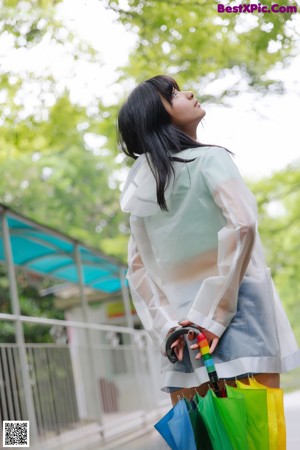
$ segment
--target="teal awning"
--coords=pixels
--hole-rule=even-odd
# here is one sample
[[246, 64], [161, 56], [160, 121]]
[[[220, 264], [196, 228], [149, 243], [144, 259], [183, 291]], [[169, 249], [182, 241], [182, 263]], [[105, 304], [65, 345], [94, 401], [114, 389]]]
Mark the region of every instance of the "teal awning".
[[[83, 276], [83, 282], [84, 286], [109, 294], [117, 293], [121, 288], [120, 271], [125, 269], [121, 263], [95, 249], [91, 248], [76, 240], [55, 230], [33, 221], [15, 212], [4, 205], [0, 204], [0, 218], [6, 217], [11, 243], [13, 259], [15, 265], [21, 267], [26, 271], [66, 282], [79, 283], [75, 248], [77, 247]], [[5, 263], [5, 255], [1, 219], [0, 230], [0, 263]]]

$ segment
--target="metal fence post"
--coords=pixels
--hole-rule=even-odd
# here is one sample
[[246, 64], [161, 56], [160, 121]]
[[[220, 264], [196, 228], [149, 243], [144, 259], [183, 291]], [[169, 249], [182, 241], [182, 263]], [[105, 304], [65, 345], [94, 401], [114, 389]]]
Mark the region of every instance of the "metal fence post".
[[[99, 387], [97, 381], [97, 377], [93, 358], [92, 349], [92, 338], [90, 329], [85, 329], [88, 348], [87, 350], [88, 356], [89, 365], [91, 369], [91, 373], [94, 379], [94, 386], [96, 394], [95, 398], [97, 399], [96, 404], [96, 415], [100, 426], [104, 425], [103, 424], [103, 403], [101, 395], [101, 391], [99, 394]], [[82, 268], [81, 261], [80, 252], [78, 244], [75, 244], [75, 258], [77, 267], [78, 277], [78, 282], [80, 293], [80, 297], [83, 314], [85, 324], [88, 324], [88, 312], [87, 301], [84, 290], [84, 274]]]
[[30, 429], [31, 439], [34, 440], [37, 438], [37, 425], [32, 390], [26, 351], [23, 325], [20, 319], [21, 314], [17, 287], [16, 276], [15, 272], [11, 245], [9, 228], [5, 211], [2, 215], [2, 227], [4, 247], [9, 283], [9, 288], [12, 311], [16, 317], [15, 324], [15, 330], [16, 342], [18, 347], [20, 359], [20, 367], [24, 389], [25, 402], [28, 415], [28, 419], [30, 422]]
[[[134, 375], [136, 379], [136, 385], [139, 392], [139, 398], [145, 400], [143, 389], [143, 385], [139, 376], [140, 370], [140, 353], [139, 355], [140, 350], [137, 341], [138, 334], [130, 334], [130, 341], [132, 352], [134, 367]], [[131, 309], [129, 290], [128, 286], [126, 282], [126, 276], [125, 278], [124, 268], [120, 268], [120, 276], [122, 295], [124, 305], [127, 324], [128, 327], [134, 329], [134, 321], [132, 316]]]
[[120, 268], [120, 277], [121, 285], [122, 297], [124, 305], [125, 313], [128, 328], [134, 328], [134, 323], [131, 311], [130, 299], [129, 294], [129, 290], [126, 282], [126, 278], [124, 274], [124, 268]]
[[[146, 351], [150, 382], [151, 395], [152, 407], [157, 408], [159, 405], [158, 394], [160, 390], [160, 386], [159, 379], [160, 373], [158, 369], [161, 363], [160, 360], [160, 356], [154, 355], [154, 352], [159, 352], [159, 350], [155, 348], [153, 344], [149, 335], [148, 334], [145, 336], [146, 340]], [[156, 359], [155, 361], [155, 357], [157, 357]]]

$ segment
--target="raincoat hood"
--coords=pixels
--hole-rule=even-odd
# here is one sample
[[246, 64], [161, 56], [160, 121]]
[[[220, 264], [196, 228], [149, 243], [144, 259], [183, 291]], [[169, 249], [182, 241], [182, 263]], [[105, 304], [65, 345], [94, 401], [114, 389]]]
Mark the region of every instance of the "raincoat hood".
[[[121, 196], [120, 203], [122, 211], [131, 213], [140, 217], [147, 217], [156, 214], [160, 209], [157, 201], [156, 186], [156, 182], [145, 155], [140, 155], [131, 168], [123, 190]], [[172, 190], [170, 182], [165, 192], [165, 198], [167, 203]]]

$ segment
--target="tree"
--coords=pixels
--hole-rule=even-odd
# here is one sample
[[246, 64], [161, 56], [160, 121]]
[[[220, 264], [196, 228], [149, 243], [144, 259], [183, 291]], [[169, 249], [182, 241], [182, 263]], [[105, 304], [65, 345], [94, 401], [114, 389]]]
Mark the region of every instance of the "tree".
[[81, 42], [61, 23], [56, 19], [55, 8], [62, 0], [0, 0], [1, 15], [0, 20], [2, 50], [0, 72], [0, 90], [1, 94], [0, 109], [1, 124], [12, 127], [18, 122], [27, 122], [24, 120], [34, 115], [36, 120], [40, 119], [47, 110], [49, 102], [53, 102], [53, 97], [57, 94], [62, 92], [53, 76], [53, 68], [46, 64], [41, 71], [36, 67], [32, 69], [23, 67], [22, 62], [27, 59], [35, 52], [36, 58], [44, 52], [51, 49], [62, 50], [65, 58], [71, 58], [74, 62], [78, 59], [91, 58], [94, 53], [87, 45]]
[[[119, 176], [120, 164], [115, 160], [116, 148], [115, 130], [110, 122], [109, 108], [104, 108], [100, 99], [96, 97], [87, 105], [75, 103], [67, 86], [69, 80], [56, 79], [50, 66], [46, 66], [43, 72], [38, 68], [21, 72], [9, 61], [27, 57], [33, 51], [43, 48], [56, 51], [70, 59], [70, 76], [76, 72], [79, 63], [83, 61], [93, 66], [101, 64], [101, 58], [91, 47], [70, 32], [56, 17], [56, 7], [61, 1], [41, 0], [25, 1], [1, 0], [2, 14], [0, 20], [2, 39], [6, 40], [6, 54], [0, 69], [0, 158], [2, 170], [0, 185], [0, 201], [40, 222], [47, 224], [116, 256], [124, 256], [126, 252], [126, 238], [118, 229], [127, 229], [127, 218], [121, 215], [119, 204]], [[106, 127], [110, 132], [106, 139]]]
[[[43, 284], [39, 279], [39, 287], [28, 282], [28, 277], [21, 270], [17, 270], [17, 281], [21, 313], [21, 315], [30, 316], [59, 319], [63, 319], [63, 311], [54, 308], [54, 295], [49, 295], [40, 300], [39, 289]], [[27, 343], [40, 342], [53, 342], [50, 331], [51, 327], [45, 325], [24, 323], [24, 335]], [[8, 279], [5, 271], [0, 267], [0, 309], [1, 313], [12, 313], [11, 306], [9, 299], [10, 297], [9, 292]], [[5, 321], [0, 320], [0, 343], [15, 343], [15, 327], [13, 322]]]
[[[183, 0], [170, 2], [166, 0], [129, 0], [125, 3], [119, 0], [106, 0], [107, 7], [114, 10], [125, 27], [136, 34], [137, 44], [130, 56], [129, 65], [124, 68], [124, 78], [130, 76], [135, 80], [140, 81], [159, 73], [165, 73], [176, 76], [180, 84], [201, 90], [213, 80], [226, 77], [230, 74], [234, 75], [235, 82], [224, 90], [220, 96], [237, 94], [242, 89], [251, 88], [265, 92], [269, 89], [273, 91], [282, 89], [282, 85], [266, 75], [267, 71], [277, 62], [281, 62], [291, 54], [295, 44], [294, 40], [296, 24], [293, 18], [298, 12], [274, 13], [262, 13], [258, 12], [235, 14], [217, 12], [219, 3], [214, 0]], [[268, 0], [263, 3], [271, 9], [272, 1]]]
[[[120, 211], [118, 173], [120, 166], [103, 146], [96, 133], [101, 117], [87, 117], [86, 109], [72, 104], [66, 92], [50, 110], [47, 121], [31, 123], [25, 128], [23, 123], [11, 129], [11, 148], [17, 146], [19, 151], [8, 153], [2, 162], [3, 175], [0, 185], [0, 201], [11, 206], [26, 215], [105, 251], [120, 257], [126, 253], [126, 237], [119, 232], [126, 229], [127, 219]], [[21, 148], [25, 148], [22, 154], [18, 153]]]
[[299, 202], [300, 204], [300, 165], [297, 161], [283, 170], [276, 173], [267, 179], [259, 181], [252, 186], [258, 202], [260, 218], [260, 231], [264, 245], [268, 262], [272, 269], [275, 282], [294, 329], [299, 340], [300, 340], [300, 328], [298, 319], [300, 312], [299, 296], [300, 288], [300, 263], [299, 259], [300, 241], [299, 231], [300, 223]]

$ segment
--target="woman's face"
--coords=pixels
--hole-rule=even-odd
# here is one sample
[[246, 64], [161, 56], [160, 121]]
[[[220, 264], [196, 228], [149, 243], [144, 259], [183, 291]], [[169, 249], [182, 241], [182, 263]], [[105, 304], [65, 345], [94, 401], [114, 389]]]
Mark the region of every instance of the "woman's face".
[[189, 136], [196, 141], [196, 130], [199, 123], [205, 115], [207, 113], [202, 108], [199, 102], [195, 98], [193, 92], [189, 91], [179, 91], [174, 89], [172, 93], [172, 105], [166, 99], [162, 97], [162, 101], [164, 106], [171, 118], [173, 124], [183, 132]]

